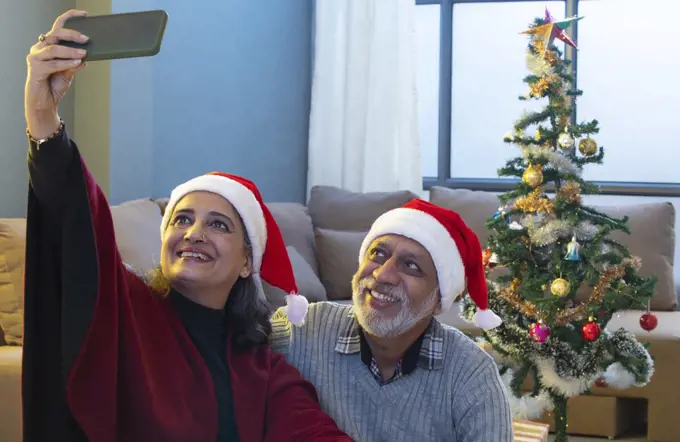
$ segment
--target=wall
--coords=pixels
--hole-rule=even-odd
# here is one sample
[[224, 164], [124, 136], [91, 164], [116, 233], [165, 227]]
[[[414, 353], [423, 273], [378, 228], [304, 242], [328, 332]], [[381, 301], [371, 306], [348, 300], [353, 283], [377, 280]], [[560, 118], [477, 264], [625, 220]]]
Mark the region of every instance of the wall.
[[265, 200], [276, 201], [285, 200], [304, 201], [305, 193], [309, 105], [311, 86], [311, 40], [312, 0], [290, 0], [283, 2], [242, 1], [212, 2], [209, 8], [197, 8], [186, 1], [174, 0], [163, 3], [170, 17], [162, 52], [155, 60], [153, 80], [154, 195], [167, 195], [176, 184], [195, 175], [214, 170], [226, 171], [247, 176], [258, 184]]
[[[0, 145], [0, 217], [21, 217], [25, 215], [27, 199], [28, 181], [26, 162], [27, 142], [25, 132], [25, 125], [23, 95], [26, 72], [25, 58], [32, 45], [36, 43], [40, 33], [48, 31], [57, 15], [75, 5], [75, 0], [2, 0], [0, 4], [0, 67], [0, 95], [2, 102], [0, 109], [0, 134], [2, 138]], [[74, 125], [74, 96], [65, 97], [60, 108], [60, 114], [67, 124]]]
[[61, 112], [91, 171], [113, 204], [140, 197], [168, 195], [172, 188], [184, 180], [216, 169], [244, 175], [258, 183], [265, 199], [269, 201], [303, 201], [305, 194], [308, 122], [311, 81], [312, 0], [290, 0], [286, 2], [210, 2], [209, 6], [197, 8], [182, 0], [20, 0], [0, 3], [0, 33], [5, 33], [0, 48], [3, 62], [0, 66], [0, 93], [6, 103], [0, 111], [0, 132], [5, 137], [0, 152], [0, 216], [24, 216], [27, 185], [25, 125], [23, 119], [23, 85], [25, 78], [25, 55], [40, 33], [48, 29], [56, 16], [73, 7], [86, 10], [92, 15], [162, 8], [168, 12], [169, 20], [161, 53], [152, 58], [90, 63], [77, 77], [61, 108]]
[[[136, 58], [110, 61], [110, 143], [109, 168], [111, 180], [108, 194], [110, 201], [114, 203], [152, 195], [154, 170], [153, 155], [154, 149], [153, 130], [154, 99], [153, 72], [157, 58]], [[112, 13], [155, 9], [154, 0], [112, 0]], [[174, 53], [174, 48], [164, 45], [162, 54]], [[171, 150], [179, 147], [171, 145]]]
[[[110, 65], [110, 61], [90, 62], [85, 69], [77, 74], [69, 93], [75, 97], [75, 129], [69, 132], [71, 136], [77, 143], [79, 150], [92, 174], [107, 195], [110, 190], [110, 155], [111, 149], [110, 136], [111, 132]], [[75, 8], [86, 11], [91, 15], [99, 15], [111, 13], [112, 0], [76, 0]], [[46, 2], [51, 0], [42, 0]]]
[[76, 85], [77, 141], [89, 166], [113, 203], [147, 196], [166, 197], [174, 186], [194, 176], [215, 170], [245, 175], [257, 183], [267, 201], [303, 201], [305, 193], [308, 121], [311, 86], [311, 0], [292, 0], [285, 2], [211, 2], [209, 7], [197, 8], [182, 0], [109, 0], [78, 0], [103, 12], [107, 7], [114, 13], [160, 8], [167, 11], [169, 18], [161, 53], [152, 58], [117, 60], [106, 63], [93, 63], [83, 72]]

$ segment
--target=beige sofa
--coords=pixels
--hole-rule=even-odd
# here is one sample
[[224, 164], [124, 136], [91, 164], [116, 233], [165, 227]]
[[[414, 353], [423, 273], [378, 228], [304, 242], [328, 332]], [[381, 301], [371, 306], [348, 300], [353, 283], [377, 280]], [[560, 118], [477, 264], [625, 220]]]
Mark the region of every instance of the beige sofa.
[[[300, 292], [313, 302], [326, 299], [345, 303], [350, 302], [350, 277], [356, 269], [360, 243], [371, 224], [382, 213], [404, 203], [415, 196], [408, 192], [358, 194], [330, 187], [318, 187], [312, 190], [308, 206], [295, 203], [269, 203], [269, 207], [280, 226], [289, 252]], [[643, 332], [638, 325], [639, 312], [625, 312], [611, 322], [608, 328], [627, 327], [644, 339], [653, 341], [652, 353], [656, 359], [656, 374], [648, 387], [621, 391], [596, 388], [595, 395], [644, 398], [649, 401], [648, 434], [651, 441], [672, 442], [680, 432], [680, 424], [675, 416], [680, 407], [680, 377], [676, 368], [680, 365], [680, 312], [676, 312], [677, 300], [674, 273], [674, 210], [671, 204], [650, 204], [605, 209], [630, 215], [633, 235], [621, 240], [644, 260], [643, 273], [655, 273], [660, 277], [652, 307], [659, 318], [659, 327], [651, 333]], [[17, 442], [21, 441], [20, 378], [22, 327], [23, 255], [25, 224], [24, 219], [0, 219], [0, 325], [4, 330], [6, 345], [0, 347], [0, 431], [4, 442]], [[158, 230], [166, 200], [141, 199], [112, 207], [118, 246], [125, 261], [141, 271], [157, 264], [160, 242]], [[434, 188], [429, 195], [433, 203], [456, 210], [464, 217], [483, 242], [488, 235], [483, 223], [498, 207], [497, 197], [490, 193]], [[440, 317], [441, 321], [476, 334], [472, 326], [459, 318], [454, 310]], [[282, 305], [284, 293], [266, 286], [268, 297], [273, 307]]]

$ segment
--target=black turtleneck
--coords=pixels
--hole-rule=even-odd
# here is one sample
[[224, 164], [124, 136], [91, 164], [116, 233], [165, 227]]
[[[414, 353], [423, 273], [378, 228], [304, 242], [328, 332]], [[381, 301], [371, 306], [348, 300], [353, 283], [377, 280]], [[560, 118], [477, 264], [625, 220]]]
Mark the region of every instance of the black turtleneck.
[[212, 309], [194, 302], [172, 289], [170, 298], [176, 312], [183, 323], [191, 339], [204, 360], [211, 374], [214, 386], [218, 409], [218, 433], [217, 442], [239, 442], [239, 437], [235, 418], [227, 357], [227, 346], [226, 342], [227, 326], [224, 309]]

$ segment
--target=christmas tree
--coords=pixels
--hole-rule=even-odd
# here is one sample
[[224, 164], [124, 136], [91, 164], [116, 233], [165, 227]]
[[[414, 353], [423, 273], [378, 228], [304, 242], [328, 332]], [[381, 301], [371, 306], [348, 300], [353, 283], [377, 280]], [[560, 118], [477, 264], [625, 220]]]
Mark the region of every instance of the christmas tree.
[[[616, 219], [583, 204], [582, 195], [598, 193], [598, 187], [582, 178], [583, 166], [602, 163], [604, 152], [593, 137], [599, 132], [597, 120], [579, 123], [572, 121], [572, 102], [583, 92], [573, 88], [573, 79], [568, 70], [569, 62], [552, 42], [556, 39], [576, 47], [565, 31], [579, 17], [556, 21], [546, 9], [545, 18], [537, 18], [523, 34], [528, 34], [527, 66], [530, 73], [524, 80], [529, 90], [520, 100], [539, 100], [546, 105], [539, 111], [525, 112], [503, 141], [519, 148], [520, 154], [499, 170], [499, 176], [520, 178], [514, 189], [500, 196], [502, 206], [486, 223], [491, 232], [484, 255], [489, 285], [489, 306], [505, 321], [497, 328], [483, 331], [483, 340], [492, 348], [508, 390], [515, 418], [532, 419], [551, 409], [555, 420], [556, 441], [567, 441], [566, 404], [568, 398], [585, 393], [595, 384], [604, 383], [617, 388], [647, 385], [653, 373], [653, 362], [645, 346], [638, 341], [632, 332], [622, 329], [610, 332], [603, 329], [618, 310], [646, 308], [639, 322], [644, 330], [656, 328], [656, 317], [648, 310], [656, 279], [639, 277], [640, 260], [630, 254], [626, 247], [610, 237], [613, 231], [629, 232], [626, 218]], [[466, 301], [462, 315], [471, 320], [476, 310], [475, 304]]]

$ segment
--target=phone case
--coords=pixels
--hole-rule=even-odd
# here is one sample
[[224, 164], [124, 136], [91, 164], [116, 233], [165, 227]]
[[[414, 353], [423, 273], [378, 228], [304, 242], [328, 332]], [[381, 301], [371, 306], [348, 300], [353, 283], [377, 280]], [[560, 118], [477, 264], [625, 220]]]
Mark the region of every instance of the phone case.
[[75, 30], [89, 37], [89, 41], [84, 44], [67, 41], [61, 41], [59, 45], [87, 49], [87, 54], [83, 61], [95, 61], [154, 56], [160, 52], [161, 46], [168, 17], [167, 13], [161, 10], [146, 11], [95, 16], [75, 17], [68, 20], [63, 27]]

